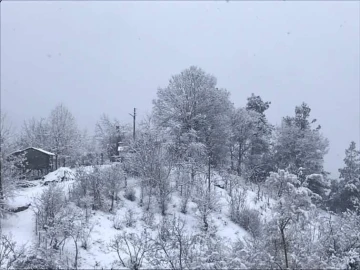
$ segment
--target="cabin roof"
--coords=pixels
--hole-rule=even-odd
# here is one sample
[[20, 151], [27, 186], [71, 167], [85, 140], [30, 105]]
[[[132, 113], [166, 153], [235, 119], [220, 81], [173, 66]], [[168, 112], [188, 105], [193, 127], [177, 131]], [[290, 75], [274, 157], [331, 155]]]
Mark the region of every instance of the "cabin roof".
[[30, 147], [27, 148], [22, 150], [20, 150], [16, 151], [11, 154], [19, 153], [23, 152], [29, 149], [33, 149], [37, 151], [41, 152], [47, 155], [54, 156], [55, 156], [55, 154], [48, 151], [44, 150], [40, 148]]

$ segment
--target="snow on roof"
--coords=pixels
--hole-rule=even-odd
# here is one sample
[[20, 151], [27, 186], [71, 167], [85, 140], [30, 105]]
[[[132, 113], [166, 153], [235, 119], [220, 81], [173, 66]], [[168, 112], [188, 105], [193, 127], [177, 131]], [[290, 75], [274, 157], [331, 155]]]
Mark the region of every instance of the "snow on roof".
[[27, 149], [31, 148], [37, 150], [46, 154], [49, 155], [55, 156], [55, 154], [51, 152], [38, 148], [32, 147], [30, 147]]
[[19, 153], [25, 151], [29, 149], [33, 149], [44, 153], [48, 155], [55, 156], [55, 154], [39, 148], [32, 147], [28, 147], [28, 148], [21, 150], [16, 151], [11, 154]]

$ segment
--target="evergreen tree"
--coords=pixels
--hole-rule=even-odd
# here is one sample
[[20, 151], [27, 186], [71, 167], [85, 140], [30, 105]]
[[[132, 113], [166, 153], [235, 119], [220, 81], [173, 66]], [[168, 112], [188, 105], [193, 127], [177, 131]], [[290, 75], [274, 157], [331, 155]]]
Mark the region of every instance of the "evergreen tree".
[[331, 204], [332, 210], [337, 211], [355, 210], [357, 209], [360, 213], [360, 151], [356, 149], [356, 145], [355, 142], [351, 142], [349, 148], [345, 150], [345, 155], [344, 162], [346, 167], [339, 169], [340, 175], [341, 180], [338, 187], [338, 191], [333, 191], [331, 198]]

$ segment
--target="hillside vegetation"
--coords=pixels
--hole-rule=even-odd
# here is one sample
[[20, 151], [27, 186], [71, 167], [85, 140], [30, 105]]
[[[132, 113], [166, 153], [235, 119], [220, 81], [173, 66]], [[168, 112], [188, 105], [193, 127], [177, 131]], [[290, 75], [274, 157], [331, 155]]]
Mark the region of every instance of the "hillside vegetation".
[[[329, 148], [329, 143], [322, 133], [320, 125], [313, 126], [317, 119], [310, 120], [310, 108], [305, 102], [296, 107], [294, 116], [285, 116], [278, 127], [268, 123], [265, 112], [272, 104], [253, 94], [248, 99], [245, 107], [235, 108], [228, 91], [217, 87], [216, 78], [197, 67], [191, 67], [170, 78], [168, 86], [158, 89], [152, 113], [136, 126], [136, 132], [103, 114], [96, 127], [94, 139], [78, 129], [74, 118], [63, 104], [56, 107], [47, 119], [27, 121], [19, 137], [12, 134], [2, 120], [1, 129], [1, 160], [0, 211], [1, 217], [0, 268], [11, 269], [232, 269], [292, 269], [297, 268], [360, 269], [360, 153], [353, 141], [345, 152], [344, 167], [339, 169], [340, 179], [331, 179], [324, 168], [324, 157]], [[45, 176], [42, 180], [27, 181], [25, 171], [15, 167], [20, 161], [7, 158], [12, 150], [30, 145], [54, 152], [66, 165]], [[126, 146], [124, 151], [118, 150], [119, 142]]]

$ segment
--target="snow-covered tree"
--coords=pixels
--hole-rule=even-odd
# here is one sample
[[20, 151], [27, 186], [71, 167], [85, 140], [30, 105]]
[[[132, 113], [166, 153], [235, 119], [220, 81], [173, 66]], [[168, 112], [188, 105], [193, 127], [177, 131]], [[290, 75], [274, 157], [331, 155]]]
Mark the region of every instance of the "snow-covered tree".
[[14, 269], [14, 264], [16, 264], [26, 251], [25, 247], [23, 246], [19, 246], [13, 239], [12, 235], [8, 235], [2, 234], [1, 230], [0, 233], [0, 268], [3, 269]]
[[107, 194], [111, 201], [110, 211], [114, 211], [114, 203], [117, 198], [119, 192], [120, 192], [121, 188], [123, 188], [125, 183], [125, 178], [126, 176], [120, 165], [115, 165], [117, 166], [112, 166], [108, 168], [103, 169], [101, 173], [102, 177], [104, 180], [105, 187], [105, 191]]
[[324, 199], [326, 198], [330, 190], [330, 184], [328, 180], [321, 174], [313, 174], [306, 176], [306, 179], [304, 183], [311, 191], [319, 195]]
[[193, 240], [191, 235], [186, 232], [186, 226], [185, 220], [179, 218], [174, 215], [172, 218], [164, 217], [162, 221], [158, 226], [157, 235], [154, 240], [154, 248], [150, 255], [154, 258], [150, 262], [153, 266], [159, 267], [166, 268], [174, 270], [179, 269], [187, 269], [189, 263], [193, 245]]
[[17, 143], [20, 148], [35, 147], [41, 148], [47, 150], [51, 150], [50, 129], [49, 124], [46, 118], [42, 118], [38, 120], [34, 118], [24, 121], [19, 139]]
[[356, 210], [357, 208], [360, 213], [360, 151], [356, 149], [356, 144], [352, 141], [348, 149], [346, 149], [345, 154], [346, 155], [344, 159], [345, 167], [339, 170], [340, 174], [340, 179], [338, 190], [333, 192], [331, 202], [333, 211], [346, 211], [346, 209], [352, 210]]
[[271, 102], [264, 102], [261, 98], [260, 96], [255, 96], [255, 94], [253, 92], [251, 95], [247, 100], [246, 110], [253, 111], [254, 111], [262, 115], [263, 116], [265, 116], [264, 113], [270, 106]]
[[316, 209], [315, 205], [312, 202], [312, 198], [318, 196], [306, 187], [302, 186], [296, 175], [291, 174], [283, 170], [279, 170], [279, 172], [277, 173], [272, 172], [265, 183], [270, 191], [272, 189], [272, 197], [276, 200], [274, 205], [272, 207], [273, 214], [272, 219], [269, 223], [269, 237], [271, 236], [277, 245], [281, 247], [281, 251], [275, 250], [277, 252], [282, 255], [283, 259], [280, 257], [277, 258], [277, 263], [282, 267], [288, 268], [293, 266], [296, 255], [292, 253], [292, 239], [296, 231], [303, 229], [310, 223], [309, 217], [310, 213]]
[[133, 141], [131, 145], [132, 152], [126, 162], [130, 163], [130, 167], [141, 177], [141, 192], [140, 203], [143, 203], [145, 193], [147, 193], [148, 199], [147, 208], [149, 208], [152, 196], [155, 195], [161, 209], [162, 214], [165, 215], [167, 207], [172, 191], [172, 187], [170, 181], [170, 175], [174, 160], [171, 149], [170, 151], [171, 145], [168, 144], [166, 138], [167, 137], [164, 131], [157, 128], [153, 123], [151, 118], [141, 122], [139, 132], [138, 130], [136, 141]]
[[249, 152], [245, 160], [246, 172], [245, 170], [246, 178], [256, 183], [263, 182], [266, 178], [271, 170], [273, 169], [271, 165], [270, 158], [271, 135], [274, 128], [267, 120], [265, 115], [265, 111], [270, 107], [271, 102], [264, 102], [260, 96], [256, 96], [253, 94], [249, 98], [246, 106], [246, 110], [257, 114], [254, 120], [252, 127], [253, 133], [251, 137], [250, 143], [250, 147]]
[[36, 231], [45, 230], [52, 237], [50, 241], [54, 241], [54, 246], [57, 247], [57, 238], [54, 234], [54, 229], [57, 222], [56, 217], [57, 215], [65, 205], [65, 198], [63, 189], [55, 184], [51, 184], [49, 187], [45, 188], [39, 197], [34, 198], [33, 207], [33, 211], [35, 212], [36, 220]]
[[80, 158], [94, 151], [86, 130], [80, 131], [77, 127], [75, 119], [69, 110], [62, 104], [60, 104], [52, 110], [48, 118], [41, 118], [38, 120], [34, 118], [24, 121], [19, 139], [17, 141], [18, 148], [36, 147], [53, 152], [58, 156], [63, 155], [68, 156], [67, 163], [69, 165], [74, 165], [80, 162]]
[[65, 207], [61, 208], [60, 212], [56, 216], [55, 230], [58, 235], [63, 239], [64, 245], [69, 240], [74, 243], [75, 249], [75, 253], [73, 265], [74, 269], [78, 269], [79, 263], [80, 242], [84, 233], [84, 231], [87, 226], [84, 214], [82, 210], [71, 203], [68, 203]]
[[219, 207], [219, 203], [217, 195], [213, 192], [210, 192], [210, 191], [207, 186], [200, 182], [195, 186], [195, 188], [196, 196], [193, 197], [193, 201], [197, 204], [197, 210], [196, 214], [199, 219], [202, 223], [202, 227], [206, 233], [209, 229], [211, 224], [210, 223], [210, 217], [212, 213], [216, 212]]
[[21, 166], [22, 166], [24, 159], [24, 155], [14, 156], [10, 155], [14, 148], [14, 133], [8, 120], [5, 114], [1, 111], [0, 126], [0, 231], [1, 229], [1, 220], [8, 211], [8, 207], [6, 205], [9, 198], [13, 197], [16, 190], [16, 185], [22, 174]]
[[153, 242], [148, 231], [143, 230], [140, 235], [133, 233], [128, 233], [124, 232], [115, 236], [111, 241], [108, 246], [111, 251], [115, 251], [118, 256], [120, 266], [128, 268], [131, 270], [137, 270], [141, 269], [144, 260], [148, 257], [147, 255], [153, 250], [154, 246]]
[[108, 176], [104, 176], [100, 167], [98, 166], [93, 166], [92, 170], [88, 171], [83, 168], [78, 168], [76, 174], [74, 186], [71, 192], [71, 198], [77, 205], [86, 209], [90, 207], [94, 210], [106, 209], [107, 204], [107, 199], [109, 196], [107, 187], [105, 182]]
[[344, 159], [345, 167], [341, 169], [339, 169], [340, 174], [340, 178], [345, 180], [347, 182], [359, 182], [360, 172], [360, 151], [356, 149], [356, 144], [353, 140], [350, 144], [349, 148], [345, 150], [345, 155], [346, 155]]
[[99, 145], [100, 150], [102, 153], [106, 153], [107, 157], [110, 158], [117, 154], [118, 142], [124, 142], [129, 141], [129, 126], [125, 125], [122, 125], [118, 119], [111, 120], [107, 114], [102, 114], [99, 120], [96, 124], [95, 131], [95, 137]]
[[75, 253], [73, 267], [77, 270], [79, 263], [79, 252], [81, 241], [83, 241], [85, 231], [89, 226], [84, 211], [65, 198], [64, 191], [61, 187], [52, 184], [42, 192], [40, 197], [34, 199], [34, 210], [36, 217], [36, 232], [40, 234], [38, 246], [46, 249], [63, 250], [64, 246], [71, 240], [75, 247]]
[[318, 241], [315, 243], [316, 247], [315, 253], [326, 263], [327, 268], [333, 268], [350, 269], [352, 270], [359, 269], [360, 265], [360, 216], [353, 211], [347, 211], [338, 216], [336, 216], [330, 213], [326, 216], [321, 217], [319, 225]]
[[[157, 99], [153, 101], [154, 106], [153, 109], [156, 123], [163, 128], [167, 130], [172, 137], [172, 141], [176, 150], [178, 159], [182, 161], [194, 163], [198, 162], [202, 163], [210, 157], [211, 164], [217, 166], [225, 162], [227, 150], [227, 141], [229, 137], [229, 132], [230, 116], [232, 105], [229, 99], [229, 93], [225, 90], [216, 88], [216, 78], [197, 67], [191, 65], [191, 67], [172, 77], [167, 87], [158, 89], [157, 95]], [[203, 155], [197, 155], [197, 149], [201, 149], [202, 144], [204, 147]]]
[[240, 177], [243, 173], [244, 162], [248, 155], [251, 147], [251, 141], [256, 131], [255, 129], [257, 120], [258, 120], [260, 115], [253, 111], [248, 111], [242, 108], [239, 108], [234, 111], [232, 118], [232, 132], [230, 149], [231, 159], [231, 165], [232, 169], [236, 171]]
[[80, 134], [74, 117], [68, 109], [64, 104], [60, 104], [52, 110], [48, 119], [49, 130], [50, 136], [51, 150], [57, 155], [63, 155], [72, 156], [76, 150], [79, 144], [80, 138]]
[[[307, 175], [314, 174], [320, 174], [327, 175], [323, 168], [325, 154], [328, 152], [329, 141], [320, 133], [320, 126], [315, 129], [311, 129], [311, 123], [315, 122], [315, 119], [310, 123], [308, 119], [310, 111], [310, 108], [305, 104], [303, 104], [295, 109], [296, 113], [295, 117], [286, 117], [284, 118], [281, 126], [276, 129], [274, 150], [274, 154], [273, 158], [278, 169], [286, 169], [290, 172], [299, 176], [299, 180], [305, 181]], [[298, 175], [299, 169], [301, 169], [301, 175]]]

